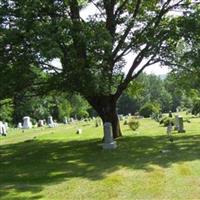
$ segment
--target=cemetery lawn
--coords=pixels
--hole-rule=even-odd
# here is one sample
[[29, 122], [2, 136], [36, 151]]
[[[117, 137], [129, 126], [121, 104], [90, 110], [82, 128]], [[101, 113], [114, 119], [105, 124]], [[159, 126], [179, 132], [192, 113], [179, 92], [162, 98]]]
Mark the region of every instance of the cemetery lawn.
[[[141, 127], [135, 132], [131, 131], [127, 126], [122, 126], [124, 137], [117, 140], [118, 148], [110, 151], [102, 150], [101, 144], [102, 132], [102, 127], [94, 128], [94, 122], [83, 122], [75, 125], [63, 125], [53, 129], [47, 128], [43, 129], [39, 128], [32, 130], [28, 130], [24, 132], [13, 130], [12, 129], [7, 137], [0, 137], [0, 200], [38, 199], [59, 200], [118, 200], [141, 199], [146, 200], [181, 199], [200, 199], [200, 118], [192, 118], [190, 123], [185, 123], [185, 128], [187, 132], [183, 134], [173, 133], [174, 142], [170, 143], [166, 135], [166, 130], [157, 123], [149, 119], [140, 119]], [[83, 128], [83, 133], [80, 135], [75, 134], [77, 128]]]

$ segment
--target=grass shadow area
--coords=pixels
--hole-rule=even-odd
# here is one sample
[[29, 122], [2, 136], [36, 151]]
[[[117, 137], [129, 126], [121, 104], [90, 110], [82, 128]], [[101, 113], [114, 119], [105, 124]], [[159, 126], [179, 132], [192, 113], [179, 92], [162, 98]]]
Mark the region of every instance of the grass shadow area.
[[[178, 135], [174, 137], [174, 142], [170, 143], [165, 136], [145, 136], [123, 137], [118, 140], [118, 149], [109, 151], [103, 150], [99, 143], [98, 139], [75, 141], [52, 141], [48, 140], [44, 141], [38, 140], [32, 140], [15, 144], [4, 145], [0, 147], [0, 189], [0, 195], [2, 199], [8, 196], [10, 200], [12, 200], [11, 196], [9, 196], [10, 190], [14, 190], [16, 194], [13, 199], [18, 199], [17, 194], [21, 192], [28, 192], [32, 194], [30, 199], [37, 199], [42, 198], [39, 194], [45, 186], [62, 182], [77, 177], [85, 178], [93, 181], [102, 179], [108, 174], [123, 167], [135, 170], [151, 170], [150, 165], [154, 164], [166, 168], [175, 163], [200, 159], [200, 135]], [[166, 153], [162, 153], [163, 150], [167, 150]]]

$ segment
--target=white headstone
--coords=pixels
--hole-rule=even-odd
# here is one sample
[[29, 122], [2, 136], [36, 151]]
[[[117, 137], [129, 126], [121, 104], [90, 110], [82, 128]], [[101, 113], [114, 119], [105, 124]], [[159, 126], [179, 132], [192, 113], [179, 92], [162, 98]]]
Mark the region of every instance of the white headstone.
[[167, 135], [170, 136], [172, 131], [172, 124], [170, 122], [169, 125], [167, 127]]
[[179, 116], [177, 115], [175, 115], [175, 125], [174, 130], [179, 130]]
[[7, 131], [9, 128], [8, 123], [6, 122], [4, 122], [4, 124], [6, 128]]
[[68, 124], [68, 120], [65, 116], [64, 120], [64, 124]]
[[76, 131], [77, 134], [82, 134], [82, 129], [77, 129], [77, 133]]
[[29, 129], [32, 128], [32, 124], [30, 120], [30, 117], [27, 116], [23, 118], [23, 127], [21, 128], [25, 129]]
[[103, 149], [115, 149], [117, 146], [116, 142], [113, 140], [112, 125], [110, 122], [105, 122], [104, 125], [104, 138]]
[[5, 124], [2, 123], [2, 121], [0, 121], [0, 134], [4, 136], [8, 135], [7, 134], [7, 132]]
[[23, 129], [22, 128], [22, 123], [20, 121], [17, 126], [17, 128]]
[[179, 116], [178, 120], [179, 118], [179, 127], [178, 132], [181, 133], [185, 133], [184, 126], [183, 117]]
[[53, 117], [51, 116], [49, 116], [47, 122], [47, 123], [50, 128], [54, 128], [55, 126], [55, 122], [54, 124]]
[[43, 120], [39, 120], [38, 123], [38, 127], [43, 127], [44, 125], [44, 121]]

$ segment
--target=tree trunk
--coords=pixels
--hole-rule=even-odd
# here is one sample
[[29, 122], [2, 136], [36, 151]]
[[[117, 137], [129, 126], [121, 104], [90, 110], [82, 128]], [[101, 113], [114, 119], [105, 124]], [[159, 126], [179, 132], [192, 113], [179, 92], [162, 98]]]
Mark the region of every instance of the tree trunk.
[[120, 125], [116, 109], [116, 104], [117, 100], [112, 96], [101, 96], [97, 97], [87, 98], [87, 99], [89, 102], [97, 112], [101, 118], [103, 122], [103, 123], [108, 122], [110, 122], [112, 125], [113, 134], [113, 138], [117, 138], [121, 136], [122, 136], [121, 129], [120, 130]]

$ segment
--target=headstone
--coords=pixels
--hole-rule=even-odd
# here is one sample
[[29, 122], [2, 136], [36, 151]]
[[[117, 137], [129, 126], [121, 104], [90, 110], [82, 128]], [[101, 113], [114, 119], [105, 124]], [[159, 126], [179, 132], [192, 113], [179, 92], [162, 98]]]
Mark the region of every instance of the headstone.
[[44, 121], [43, 120], [39, 120], [38, 123], [38, 127], [43, 127], [44, 125]]
[[170, 136], [172, 132], [172, 124], [170, 122], [169, 125], [167, 127], [167, 135]]
[[104, 125], [104, 138], [103, 149], [115, 149], [117, 146], [116, 142], [113, 140], [112, 125], [110, 122], [105, 122]]
[[7, 132], [5, 124], [2, 123], [2, 121], [0, 121], [0, 134], [4, 136], [8, 135], [7, 134]]
[[82, 134], [82, 129], [77, 129], [77, 133], [76, 131], [77, 134]]
[[175, 125], [174, 130], [179, 130], [179, 116], [177, 115], [175, 115]]
[[66, 116], [63, 121], [64, 121], [64, 124], [68, 124], [68, 120]]
[[43, 119], [44, 126], [47, 124], [46, 119]]
[[7, 131], [9, 128], [8, 123], [6, 122], [2, 123], [5, 125]]
[[22, 123], [20, 121], [17, 126], [17, 128], [23, 129], [22, 128]]
[[54, 127], [57, 127], [58, 125], [57, 121], [55, 119], [54, 121]]
[[72, 116], [69, 120], [70, 123], [73, 123], [74, 122], [74, 118]]
[[50, 115], [47, 120], [47, 123], [50, 128], [54, 128], [55, 126], [53, 119], [52, 115], [51, 117]]
[[32, 128], [32, 124], [30, 120], [30, 117], [27, 116], [23, 118], [23, 127], [21, 128], [25, 129], [29, 129]]
[[179, 116], [178, 120], [179, 118], [179, 125], [178, 132], [181, 133], [185, 133], [183, 119], [183, 117]]

